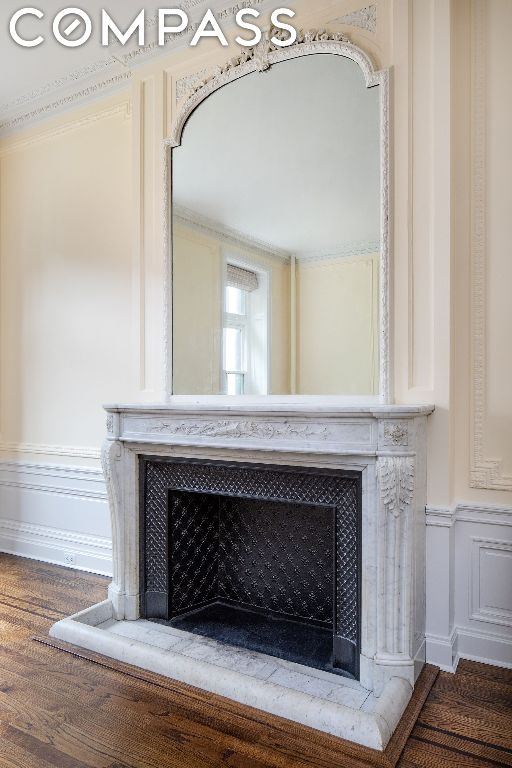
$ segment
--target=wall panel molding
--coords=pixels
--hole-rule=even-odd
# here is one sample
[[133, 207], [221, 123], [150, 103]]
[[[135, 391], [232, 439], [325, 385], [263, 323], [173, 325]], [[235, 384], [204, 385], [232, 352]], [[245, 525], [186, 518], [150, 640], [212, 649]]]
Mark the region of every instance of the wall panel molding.
[[510, 586], [512, 582], [512, 507], [496, 505], [483, 505], [461, 502], [452, 508], [426, 507], [427, 533], [427, 632], [426, 637], [427, 661], [436, 664], [446, 671], [455, 671], [460, 657], [512, 668], [512, 606]]
[[487, 400], [487, 219], [486, 210], [487, 200], [486, 177], [487, 157], [486, 146], [487, 138], [486, 131], [487, 109], [486, 101], [487, 85], [486, 60], [486, 0], [472, 0], [472, 94], [472, 178], [471, 229], [471, 363], [472, 383], [470, 416], [471, 448], [470, 487], [493, 490], [512, 490], [512, 475], [503, 474], [502, 459], [485, 457], [485, 439]]
[[508, 540], [487, 538], [478, 536], [472, 536], [470, 593], [470, 618], [477, 621], [512, 628], [512, 600], [510, 606], [504, 605], [495, 605], [501, 601], [489, 596], [489, 586], [493, 592], [500, 585], [512, 585], [512, 541]]

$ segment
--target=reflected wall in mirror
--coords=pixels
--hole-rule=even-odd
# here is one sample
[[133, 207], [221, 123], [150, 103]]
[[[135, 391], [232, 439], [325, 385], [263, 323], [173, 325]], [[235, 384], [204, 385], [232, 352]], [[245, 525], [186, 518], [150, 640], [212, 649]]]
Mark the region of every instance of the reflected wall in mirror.
[[367, 88], [362, 70], [352, 59], [330, 54], [314, 54], [280, 62], [264, 73], [253, 72], [215, 91], [192, 112], [183, 132], [180, 146], [172, 150], [173, 393], [180, 395], [247, 395], [284, 394], [373, 395], [379, 393], [379, 261], [381, 224], [379, 87]]

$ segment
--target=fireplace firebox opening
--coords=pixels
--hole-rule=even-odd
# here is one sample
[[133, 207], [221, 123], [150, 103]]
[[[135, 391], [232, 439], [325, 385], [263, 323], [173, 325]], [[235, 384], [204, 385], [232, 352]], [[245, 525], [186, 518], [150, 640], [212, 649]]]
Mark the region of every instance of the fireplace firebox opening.
[[361, 485], [358, 473], [317, 469], [146, 457], [141, 460], [141, 616], [227, 644], [274, 656], [304, 665], [356, 678], [359, 673], [361, 526]]

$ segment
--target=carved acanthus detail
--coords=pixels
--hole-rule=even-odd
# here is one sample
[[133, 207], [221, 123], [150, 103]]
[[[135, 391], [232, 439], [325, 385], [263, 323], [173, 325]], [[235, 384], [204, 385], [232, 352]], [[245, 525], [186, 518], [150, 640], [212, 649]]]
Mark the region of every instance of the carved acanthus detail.
[[253, 438], [269, 440], [280, 438], [298, 440], [311, 438], [325, 440], [328, 436], [328, 431], [326, 427], [319, 426], [299, 425], [284, 423], [224, 420], [217, 422], [162, 422], [153, 426], [150, 431], [154, 433], [162, 433], [173, 435], [208, 437], [221, 437], [238, 439], [245, 438]]
[[412, 502], [414, 487], [414, 460], [409, 457], [383, 457], [378, 459], [377, 468], [380, 484], [381, 500], [387, 512], [398, 518]]

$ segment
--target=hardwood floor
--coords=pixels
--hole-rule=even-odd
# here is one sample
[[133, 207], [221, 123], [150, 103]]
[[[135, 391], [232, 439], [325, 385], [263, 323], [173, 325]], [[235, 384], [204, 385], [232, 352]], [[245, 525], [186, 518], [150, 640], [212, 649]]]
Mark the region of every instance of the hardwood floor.
[[[369, 766], [370, 751], [355, 747], [349, 758], [332, 737], [250, 710], [181, 684], [134, 677], [33, 641], [34, 636], [46, 635], [52, 622], [105, 598], [107, 580], [97, 576], [0, 554], [0, 768], [204, 768], [264, 768]], [[455, 676], [440, 672], [398, 763], [403, 768], [476, 768], [488, 766], [512, 766], [512, 671], [462, 661]], [[375, 757], [375, 766], [385, 764]]]

